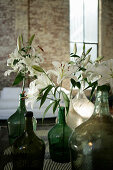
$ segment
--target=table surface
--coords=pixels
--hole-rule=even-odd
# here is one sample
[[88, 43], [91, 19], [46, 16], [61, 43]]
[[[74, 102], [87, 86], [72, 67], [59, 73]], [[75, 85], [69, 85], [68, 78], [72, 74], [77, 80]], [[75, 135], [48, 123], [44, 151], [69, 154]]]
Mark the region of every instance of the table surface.
[[[50, 126], [45, 125], [47, 126], [41, 126], [37, 127], [38, 131], [37, 129], [36, 134], [37, 135], [43, 139], [45, 143], [46, 147], [44, 163], [43, 170], [71, 170], [71, 165], [70, 161], [69, 163], [59, 163], [55, 162], [50, 159], [49, 150], [49, 148], [47, 136], [48, 132], [52, 127], [52, 125]], [[13, 165], [12, 164], [12, 159], [10, 155], [11, 153], [11, 146], [9, 146], [8, 137], [8, 135], [7, 126], [0, 126], [0, 170], [12, 170]]]

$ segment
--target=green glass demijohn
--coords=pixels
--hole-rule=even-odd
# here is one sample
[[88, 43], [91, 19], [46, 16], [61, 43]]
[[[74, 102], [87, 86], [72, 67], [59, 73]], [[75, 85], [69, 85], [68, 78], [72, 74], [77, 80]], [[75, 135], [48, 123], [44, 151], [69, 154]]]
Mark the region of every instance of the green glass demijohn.
[[19, 137], [17, 138], [12, 146], [13, 146], [13, 170], [43, 170], [44, 157], [45, 153], [45, 146], [44, 141], [37, 136], [36, 135], [33, 130], [33, 124], [32, 122], [33, 112], [30, 111], [26, 113], [25, 122], [26, 120], [26, 125], [24, 133]]
[[72, 170], [113, 170], [113, 119], [110, 114], [109, 112], [108, 97], [108, 93], [107, 86], [102, 86], [104, 87], [98, 87], [96, 96], [95, 107], [93, 115], [85, 122], [76, 128], [75, 129], [70, 137], [69, 141], [70, 153], [72, 168]]
[[60, 162], [69, 162], [70, 160], [69, 152], [68, 141], [72, 131], [71, 128], [69, 128], [65, 121], [65, 108], [63, 107], [59, 107], [58, 116], [58, 121], [54, 127], [49, 131], [48, 135], [49, 147], [50, 157], [53, 161]]
[[[24, 114], [25, 114], [27, 110], [26, 111], [25, 101], [25, 97], [23, 92], [21, 95], [20, 93], [19, 105], [15, 113], [9, 117], [7, 121], [8, 125], [8, 129], [9, 143], [10, 145], [14, 143], [15, 139], [21, 135], [24, 131], [25, 127], [25, 118]], [[35, 132], [37, 126], [37, 122], [35, 118], [33, 116], [33, 128]]]

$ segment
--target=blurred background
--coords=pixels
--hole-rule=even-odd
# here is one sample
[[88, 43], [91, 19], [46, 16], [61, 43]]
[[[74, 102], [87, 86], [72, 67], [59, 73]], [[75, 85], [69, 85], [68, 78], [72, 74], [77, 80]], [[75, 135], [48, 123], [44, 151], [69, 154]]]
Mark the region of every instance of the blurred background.
[[[94, 60], [99, 56], [104, 56], [105, 61], [107, 59], [113, 58], [113, 1], [111, 0], [20, 0], [0, 0], [0, 86], [1, 96], [0, 101], [7, 93], [7, 88], [5, 93], [3, 93], [5, 87], [11, 87], [15, 77], [14, 73], [7, 77], [4, 76], [4, 72], [8, 69], [6, 62], [10, 53], [15, 49], [16, 45], [17, 35], [23, 34], [25, 42], [35, 33], [34, 45], [36, 48], [39, 44], [44, 50], [44, 59], [45, 57], [44, 68], [46, 69], [50, 69], [52, 65], [52, 60], [63, 61], [61, 60], [69, 61], [70, 59], [69, 55], [73, 50], [74, 43], [76, 42], [78, 50], [77, 53], [81, 55], [83, 44], [84, 42], [86, 45], [86, 50], [90, 47], [94, 48], [91, 53], [92, 55], [92, 60]], [[3, 106], [3, 102], [0, 107]], [[10, 96], [11, 96], [11, 91]]]

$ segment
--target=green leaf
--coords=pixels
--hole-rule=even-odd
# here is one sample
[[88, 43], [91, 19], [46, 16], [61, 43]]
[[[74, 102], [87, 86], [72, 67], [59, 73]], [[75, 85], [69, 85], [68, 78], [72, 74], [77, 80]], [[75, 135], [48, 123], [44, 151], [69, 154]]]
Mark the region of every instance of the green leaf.
[[75, 54], [69, 56], [71, 57], [75, 57], [79, 58], [81, 57]]
[[59, 105], [60, 99], [59, 100], [55, 100], [55, 102], [53, 106], [53, 112], [54, 114], [56, 110], [58, 105]]
[[83, 52], [85, 55], [85, 43], [83, 43]]
[[40, 106], [41, 107], [45, 101], [49, 92], [50, 92], [53, 87], [52, 85], [49, 85], [46, 90], [42, 97], [41, 101]]
[[98, 82], [97, 84], [97, 81], [96, 81], [92, 83], [87, 81], [87, 83], [90, 85], [83, 90], [85, 90], [91, 87], [96, 86], [97, 86]]
[[56, 92], [59, 86], [57, 86], [54, 91], [54, 97], [56, 97]]
[[99, 56], [96, 60], [96, 62], [97, 62], [101, 61], [104, 57], [103, 56]]
[[43, 114], [43, 116], [42, 120], [43, 120], [46, 114], [50, 108], [54, 103], [53, 101], [45, 110]]
[[39, 102], [37, 101], [41, 100], [42, 96], [39, 96], [36, 101]]
[[39, 66], [33, 65], [32, 68], [39, 72], [44, 72], [44, 70]]
[[75, 80], [71, 78], [71, 83], [74, 88], [76, 85], [76, 81]]
[[24, 46], [23, 48], [20, 48], [22, 49], [18, 52], [22, 51], [26, 53], [26, 50]]
[[20, 60], [16, 59], [13, 61], [13, 65], [16, 65], [19, 61]]
[[22, 81], [24, 81], [22, 80], [26, 77], [20, 72], [19, 72], [15, 79], [13, 83], [13, 86], [18, 84]]
[[74, 64], [76, 62], [71, 61], [69, 62], [67, 63], [69, 64]]
[[79, 71], [82, 70], [80, 71], [85, 71], [87, 70], [83, 67], [79, 67]]
[[68, 114], [70, 101], [69, 99], [65, 92], [61, 91], [62, 92], [63, 100], [64, 98], [65, 107]]
[[80, 86], [80, 82], [76, 82], [75, 80], [71, 78], [71, 83], [73, 87], [77, 86], [80, 90], [81, 84]]
[[43, 91], [45, 91], [48, 87], [49, 86], [51, 85], [46, 86], [45, 88], [44, 88], [40, 90], [40, 95], [42, 95]]
[[70, 53], [70, 55], [73, 55], [75, 53]]
[[96, 87], [97, 86], [93, 86], [91, 92], [90, 96], [90, 100], [91, 100]]
[[92, 47], [88, 49], [86, 53], [86, 55], [88, 55], [92, 49]]
[[33, 34], [28, 42], [29, 44], [30, 45], [31, 45], [33, 40], [35, 36], [35, 34]]

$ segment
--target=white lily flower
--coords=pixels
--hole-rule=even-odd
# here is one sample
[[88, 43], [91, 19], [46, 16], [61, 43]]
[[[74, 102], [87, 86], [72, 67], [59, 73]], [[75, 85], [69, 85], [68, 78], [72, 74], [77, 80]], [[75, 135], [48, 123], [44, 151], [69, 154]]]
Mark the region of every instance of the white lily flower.
[[112, 92], [113, 90], [113, 59], [109, 59], [111, 60], [103, 61], [100, 65], [100, 66], [98, 70], [98, 72], [101, 76], [101, 77], [98, 81], [98, 85], [101, 86], [107, 84], [109, 84], [111, 88]]
[[38, 76], [37, 83], [38, 89], [41, 89], [47, 87], [47, 86], [52, 84], [52, 83], [49, 78], [48, 78], [46, 74], [42, 74]]
[[44, 62], [44, 58], [40, 55], [42, 54], [35, 53], [35, 58], [37, 63], [43, 63]]
[[89, 83], [90, 82], [92, 83], [100, 79], [101, 76], [100, 75], [98, 71], [99, 67], [99, 65], [97, 64], [93, 65], [95, 64], [88, 63], [86, 67], [86, 70], [83, 74], [84, 79], [86, 77]]
[[12, 72], [15, 70], [7, 70], [6, 72], [5, 70], [4, 76], [9, 76], [11, 73]]
[[60, 62], [55, 61], [51, 63], [54, 65], [55, 69], [56, 70], [49, 70], [48, 72], [49, 74], [53, 74], [58, 77], [57, 80], [57, 84], [60, 84], [64, 79], [69, 78], [73, 78], [77, 81], [76, 75], [75, 77], [73, 74], [74, 73], [77, 71], [77, 67], [74, 65], [69, 64], [65, 62], [60, 63]]
[[[13, 70], [9, 70], [5, 71], [4, 76], [8, 76], [13, 72], [18, 72], [19, 71], [18, 66], [13, 66]], [[21, 67], [19, 65], [19, 67], [21, 71]]]
[[36, 82], [38, 80], [35, 80], [31, 82], [29, 86], [29, 88], [27, 94], [26, 105], [30, 104], [32, 109], [33, 109], [34, 103], [35, 103], [37, 98], [38, 98], [39, 93], [39, 89]]
[[40, 89], [42, 89], [46, 87], [51, 84], [52, 84], [48, 77], [44, 74], [42, 74], [37, 77], [39, 78], [35, 80], [30, 83], [29, 88], [27, 94], [27, 96], [26, 105], [30, 104], [32, 109], [33, 109], [34, 103], [35, 103], [37, 98], [38, 98]]

